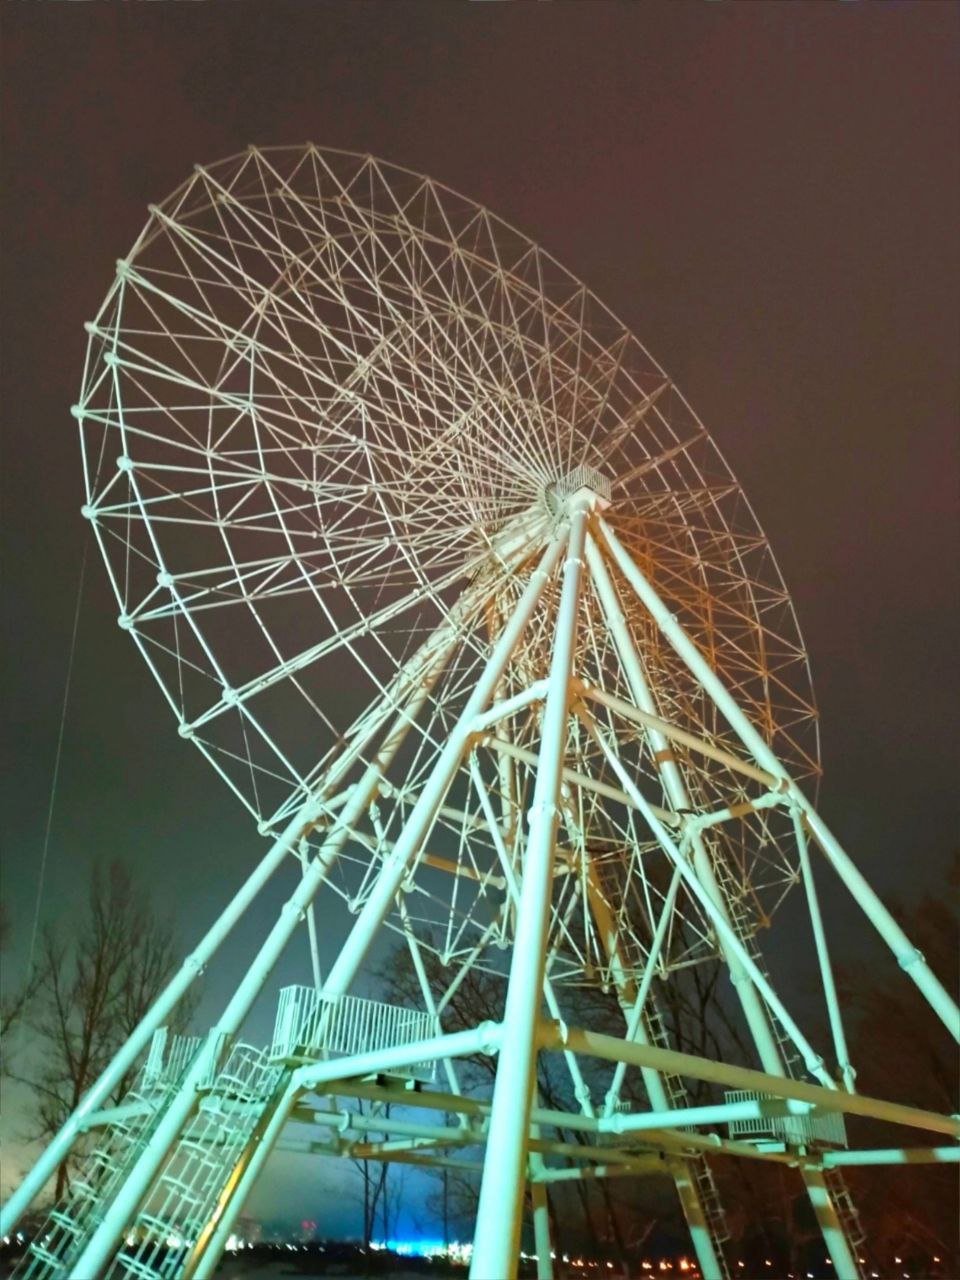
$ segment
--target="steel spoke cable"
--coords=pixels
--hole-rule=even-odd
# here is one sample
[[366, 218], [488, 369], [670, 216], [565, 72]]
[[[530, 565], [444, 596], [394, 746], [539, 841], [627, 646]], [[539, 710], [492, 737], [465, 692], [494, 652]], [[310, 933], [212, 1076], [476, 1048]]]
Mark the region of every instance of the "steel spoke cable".
[[26, 973], [28, 982], [33, 976], [36, 946], [41, 916], [50, 843], [56, 804], [69, 701], [72, 683], [90, 539], [85, 535], [83, 541], [66, 671], [52, 775], [37, 878], [37, 888], [27, 956]]

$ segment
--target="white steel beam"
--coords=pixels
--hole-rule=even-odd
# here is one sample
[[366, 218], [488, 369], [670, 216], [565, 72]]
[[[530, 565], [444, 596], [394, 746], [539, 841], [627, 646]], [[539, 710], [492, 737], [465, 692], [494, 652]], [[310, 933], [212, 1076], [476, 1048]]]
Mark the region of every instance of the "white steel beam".
[[[720, 936], [721, 948], [764, 1070], [776, 1074], [785, 1074], [784, 1064], [772, 1032], [766, 1006], [777, 1016], [803, 1056], [807, 1069], [825, 1083], [833, 1083], [823, 1070], [823, 1064], [787, 1013], [771, 985], [730, 926], [727, 910], [700, 827], [694, 826], [689, 830], [695, 875], [687, 874], [690, 869], [677, 862], [687, 882], [711, 917]], [[633, 696], [642, 710], [655, 715], [658, 709], [620, 603], [598, 548], [591, 543], [587, 550], [591, 571]], [[859, 1269], [825, 1184], [801, 1171], [838, 1278], [858, 1280]], [[681, 769], [667, 748], [667, 737], [657, 728], [647, 727], [655, 758], [659, 760], [665, 789], [675, 807], [683, 810], [690, 807], [686, 785]], [[655, 833], [665, 849], [671, 842], [662, 827]], [[766, 784], [776, 790], [779, 773], [766, 767], [772, 776]]]
[[[226, 1046], [241, 1026], [264, 983], [349, 836], [351, 828], [376, 795], [385, 771], [404, 741], [450, 653], [449, 643], [441, 652], [436, 664], [424, 677], [411, 701], [397, 718], [327, 834], [323, 845], [302, 877], [236, 989], [208, 1041], [209, 1048], [197, 1055], [147, 1143], [81, 1254], [70, 1277], [74, 1280], [97, 1274], [103, 1268], [193, 1108], [198, 1086], [218, 1064], [210, 1059], [215, 1045]], [[299, 818], [286, 829], [289, 839], [281, 852], [286, 853], [300, 839], [305, 825], [310, 826], [318, 814], [312, 811], [307, 825]]]
[[600, 517], [600, 527], [611, 554], [621, 572], [654, 618], [662, 633], [708, 694], [759, 766], [786, 783], [788, 791], [804, 812], [811, 831], [828, 860], [893, 953], [899, 964], [918, 987], [955, 1039], [960, 1040], [960, 1009], [926, 963], [922, 954], [913, 944], [819, 815], [813, 805], [789, 775], [773, 751], [737, 704], [723, 683], [661, 599], [607, 523]]
[[489, 1132], [477, 1212], [471, 1274], [477, 1280], [515, 1277], [523, 1207], [529, 1120], [536, 1070], [536, 1031], [541, 1002], [549, 925], [555, 839], [565, 746], [587, 515], [595, 500], [588, 491], [581, 491], [570, 500], [569, 530], [560, 601], [558, 605], [535, 788], [529, 817], [530, 829], [524, 852], [522, 884], [504, 1014], [505, 1037], [497, 1067]]

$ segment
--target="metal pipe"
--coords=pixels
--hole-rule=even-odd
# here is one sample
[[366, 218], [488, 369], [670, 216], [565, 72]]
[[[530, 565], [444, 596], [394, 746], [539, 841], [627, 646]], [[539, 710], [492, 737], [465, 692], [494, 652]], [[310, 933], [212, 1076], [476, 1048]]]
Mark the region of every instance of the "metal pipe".
[[600, 527], [613, 558], [633, 589], [655, 619], [660, 630], [706, 691], [759, 765], [787, 783], [789, 792], [805, 813], [810, 829], [827, 858], [878, 932], [893, 952], [900, 966], [915, 983], [954, 1037], [960, 1042], [960, 1009], [927, 965], [924, 959], [866, 880], [771, 749], [743, 712], [622, 545], [614, 532], [601, 517]]
[[78, 1135], [83, 1132], [87, 1118], [101, 1109], [119, 1083], [133, 1067], [155, 1031], [165, 1023], [181, 998], [212, 957], [222, 942], [299, 840], [302, 832], [322, 811], [322, 804], [312, 797], [293, 818], [173, 977], [52, 1139], [0, 1211], [0, 1234], [10, 1234], [20, 1218], [69, 1154]]
[[[660, 760], [665, 793], [676, 810], [689, 808], [679, 771], [669, 774], [668, 763], [673, 758], [666, 749], [667, 737], [659, 729], [658, 709], [648, 688], [644, 672], [616, 591], [592, 538], [588, 537], [585, 552], [592, 587], [597, 596], [622, 669], [635, 702], [642, 708], [640, 712], [655, 760]], [[714, 1241], [697, 1183], [688, 1162], [679, 1160], [672, 1163], [671, 1171], [704, 1280], [722, 1280], [724, 1270], [722, 1258]], [[678, 868], [674, 873], [669, 899], [665, 904], [640, 988], [632, 1009], [628, 1009], [625, 1000], [626, 988], [621, 979], [618, 988], [631, 1037], [645, 1044], [648, 1040], [643, 1014], [654, 972], [655, 957], [663, 943], [678, 885]], [[650, 1104], [661, 1112], [670, 1109], [670, 1100], [660, 1074], [648, 1067], [640, 1069]], [[619, 1063], [605, 1105], [605, 1114], [609, 1114], [622, 1085], [624, 1072]], [[618, 954], [610, 956], [621, 969]], [[596, 895], [592, 893], [595, 914], [597, 909]]]
[[181, 1280], [207, 1280], [213, 1275], [238, 1217], [248, 1197], [287, 1121], [296, 1096], [289, 1086], [260, 1131], [256, 1130], [221, 1192], [217, 1204], [184, 1264]]
[[[576, 788], [612, 799], [631, 808], [635, 807], [629, 796], [622, 790], [586, 774], [565, 766], [562, 773], [563, 781]], [[483, 742], [492, 751], [503, 754], [535, 767], [538, 759], [536, 752], [499, 737], [484, 735]], [[654, 805], [653, 808], [660, 820], [667, 825], [680, 826], [677, 814]]]
[[[351, 828], [375, 796], [384, 771], [399, 750], [451, 649], [448, 643], [429, 678], [425, 677], [410, 703], [396, 719], [376, 755], [335, 820], [313, 862], [304, 870], [298, 886], [283, 908], [208, 1039], [208, 1046], [197, 1055], [147, 1143], [81, 1254], [71, 1274], [72, 1280], [82, 1280], [101, 1271], [142, 1199], [194, 1105], [197, 1087], [217, 1066], [212, 1057], [214, 1046], [225, 1046], [241, 1026], [266, 979], [349, 836]], [[298, 837], [304, 824], [297, 819], [287, 829], [290, 847]]]
[[802, 818], [799, 812], [794, 808], [792, 815], [795, 836], [803, 879], [829, 1019], [837, 1060], [846, 1089], [853, 1093], [855, 1086], [855, 1072], [850, 1062], [842, 1016], [824, 927]]
[[[699, 831], [691, 829], [690, 837], [696, 876], [711, 904], [720, 935], [722, 952], [764, 1070], [782, 1073], [782, 1060], [759, 996], [748, 979], [754, 976], [742, 947], [730, 946], [729, 939], [735, 936], [730, 926], [724, 897], [717, 882], [710, 855]], [[591, 540], [587, 550], [588, 561], [607, 624], [610, 629], [631, 693], [641, 710], [650, 715], [657, 715], [658, 709], [619, 598], [598, 548]], [[653, 757], [658, 760], [665, 793], [678, 811], [690, 810], [691, 805], [683, 775], [669, 748], [668, 739], [660, 729], [648, 724], [647, 732]]]
[[547, 1183], [567, 1181], [598, 1180], [602, 1178], [628, 1176], [646, 1176], [660, 1172], [666, 1177], [671, 1176], [667, 1162], [660, 1155], [650, 1155], [636, 1158], [628, 1163], [609, 1165], [600, 1165], [578, 1168], [545, 1168], [538, 1180]]
[[806, 1115], [815, 1109], [812, 1103], [788, 1099], [754, 1100], [687, 1108], [667, 1109], [662, 1111], [631, 1114], [620, 1113], [599, 1119], [600, 1131], [606, 1133], [628, 1134], [653, 1129], [677, 1129], [686, 1126], [710, 1125], [791, 1115]]
[[[68, 1154], [82, 1129], [85, 1116], [100, 1109], [132, 1067], [156, 1030], [164, 1024], [194, 980], [201, 973], [230, 932], [298, 842], [325, 811], [325, 801], [396, 707], [397, 690], [390, 686], [372, 716], [368, 714], [347, 747], [330, 765], [318, 783], [316, 792], [306, 799], [190, 954], [68, 1118], [0, 1211], [0, 1234], [10, 1234], [20, 1218]], [[446, 619], [411, 660], [421, 680], [437, 662], [437, 652], [450, 645], [451, 622]], [[408, 682], [403, 691], [406, 696], [410, 686]], [[469, 608], [477, 607], [472, 599]]]
[[[489, 828], [496, 852], [502, 868], [510, 899], [515, 911], [519, 908], [521, 894], [516, 875], [501, 834], [495, 822], [491, 802], [474, 752], [470, 759], [470, 770], [481, 807], [488, 818]], [[564, 1057], [574, 1088], [574, 1092], [583, 1113], [590, 1116], [594, 1115], [589, 1090], [573, 1054], [565, 1052]], [[551, 1018], [561, 1021], [559, 1005], [548, 972], [548, 966], [544, 967], [543, 992]]]
[[624, 1061], [637, 1066], [651, 1066], [658, 1070], [724, 1085], [731, 1089], [743, 1089], [811, 1103], [824, 1110], [868, 1117], [960, 1138], [960, 1120], [920, 1109], [754, 1070], [722, 1063], [673, 1050], [640, 1045], [596, 1032], [555, 1023], [541, 1023], [540, 1046], [555, 1051], [567, 1046], [575, 1052], [611, 1061]]
[[352, 981], [379, 927], [389, 912], [409, 864], [427, 835], [437, 807], [441, 803], [460, 762], [476, 717], [488, 704], [562, 551], [565, 539], [559, 536], [549, 544], [523, 592], [468, 700], [408, 818], [327, 978], [323, 991], [327, 996], [342, 994]]
[[473, 728], [474, 733], [482, 733], [491, 726], [523, 709], [532, 703], [541, 700], [545, 696], [548, 686], [548, 681], [543, 679], [535, 682], [525, 689], [511, 697], [498, 701], [484, 713], [478, 714], [474, 721]]
[[465, 1057], [479, 1053], [493, 1055], [499, 1051], [503, 1032], [503, 1024], [488, 1021], [466, 1030], [427, 1038], [407, 1045], [386, 1047], [347, 1057], [306, 1065], [297, 1069], [292, 1076], [291, 1085], [299, 1092], [311, 1091], [322, 1085], [328, 1085], [342, 1078], [386, 1073], [424, 1061], [445, 1057]]
[[415, 1044], [330, 1061], [295, 1071], [256, 1145], [248, 1149], [247, 1160], [237, 1179], [225, 1189], [211, 1219], [216, 1227], [206, 1241], [198, 1241], [184, 1271], [184, 1280], [207, 1280], [213, 1274], [236, 1220], [253, 1186], [280, 1134], [298, 1097], [305, 1091], [337, 1078], [339, 1074], [365, 1075], [380, 1070], [394, 1069], [439, 1056], [465, 1056], [478, 1051], [496, 1052], [500, 1029], [499, 1024], [485, 1023], [472, 1030], [428, 1039]]
[[898, 1148], [824, 1152], [820, 1161], [824, 1168], [855, 1166], [954, 1163], [960, 1163], [960, 1146], [932, 1148]]
[[[690, 826], [689, 833], [696, 879], [687, 881], [710, 911], [721, 937], [721, 948], [763, 1068], [770, 1073], [785, 1075], [784, 1064], [761, 995], [794, 1041], [812, 1075], [831, 1085], [822, 1063], [777, 998], [771, 1001], [772, 987], [731, 928], [725, 900], [714, 871], [713, 862], [700, 831], [703, 823]], [[618, 598], [599, 552], [591, 543], [588, 551], [592, 571], [599, 580], [604, 610], [611, 625], [634, 698], [645, 712], [656, 714], [658, 709]], [[837, 1275], [857, 1280], [858, 1267], [826, 1187], [801, 1171]], [[676, 808], [690, 808], [683, 772], [668, 749], [667, 739], [658, 729], [648, 728], [649, 737], [660, 766], [666, 790]], [[776, 789], [777, 770], [765, 784]]]
[[[766, 1024], [766, 1034], [773, 1042], [768, 1024], [762, 1023], [752, 1012], [753, 1000], [745, 999], [749, 993], [759, 1005], [758, 991], [777, 1016], [803, 1054], [809, 1070], [827, 1087], [835, 1087], [822, 1063], [799, 1029], [766, 977], [758, 967], [731, 926], [721, 907], [685, 859], [655, 816], [589, 713], [581, 708], [579, 712], [590, 729], [609, 763], [641, 809], [659, 843], [680, 872], [692, 896], [696, 897], [719, 935], [725, 954], [736, 961], [753, 985], [748, 987], [743, 981], [741, 996], [745, 1011], [751, 1010], [750, 1026], [759, 1050], [763, 1050], [763, 1040], [760, 1035], [761, 1026]], [[779, 1054], [774, 1044], [772, 1049], [761, 1053], [761, 1060], [771, 1075], [784, 1075]]]
[[[578, 691], [587, 699], [598, 702], [623, 718], [659, 733], [666, 739], [687, 747], [694, 752], [724, 765], [731, 770], [769, 787], [775, 785], [777, 780], [769, 773], [732, 754], [665, 720], [656, 713], [644, 710], [606, 690], [577, 680]], [[588, 562], [598, 584], [603, 579], [597, 575], [594, 566], [597, 562], [594, 554], [588, 554]], [[605, 568], [600, 559], [599, 563], [605, 575]], [[591, 539], [591, 550], [595, 552], [595, 547]], [[615, 604], [615, 613], [621, 612]]]
[[[639, 988], [626, 1020], [626, 1038], [630, 1040], [637, 1038], [637, 1033], [641, 1025], [644, 1008], [655, 973], [660, 952], [671, 921], [673, 907], [681, 879], [679, 869], [674, 869], [659, 920], [653, 937]], [[605, 1098], [603, 1116], [610, 1116], [619, 1098], [626, 1070], [626, 1064], [618, 1063]]]
[[522, 1217], [530, 1109], [536, 1069], [536, 1031], [541, 1002], [548, 931], [559, 796], [566, 738], [584, 545], [589, 508], [595, 501], [590, 493], [582, 490], [571, 498], [567, 552], [554, 632], [548, 691], [544, 705], [540, 753], [524, 857], [522, 883], [504, 1013], [504, 1038], [496, 1073], [489, 1130], [477, 1212], [470, 1275], [477, 1280], [515, 1277]]

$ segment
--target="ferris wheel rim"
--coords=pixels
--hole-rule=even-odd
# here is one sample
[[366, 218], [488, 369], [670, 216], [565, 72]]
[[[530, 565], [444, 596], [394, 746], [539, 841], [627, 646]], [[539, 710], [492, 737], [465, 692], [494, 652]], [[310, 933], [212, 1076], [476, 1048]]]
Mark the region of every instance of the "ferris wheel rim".
[[[301, 164], [307, 155], [338, 157], [358, 166], [354, 179], [367, 166], [374, 166], [384, 180], [395, 174], [453, 199], [465, 209], [482, 215], [492, 228], [503, 231], [562, 275], [565, 286], [573, 285], [591, 304], [616, 335], [616, 341], [622, 341], [641, 354], [648, 371], [655, 371], [698, 431], [694, 441], [677, 439], [673, 428], [666, 423], [666, 430], [674, 433], [672, 453], [686, 456], [691, 444], [702, 438], [708, 446], [710, 459], [718, 463], [729, 480], [749, 524], [756, 532], [766, 557], [765, 571], [781, 591], [790, 629], [799, 646], [809, 711], [815, 739], [814, 756], [819, 762], [819, 737], [809, 660], [794, 606], [772, 548], [751, 504], [718, 446], [687, 399], [658, 362], [624, 322], [590, 289], [552, 255], [515, 226], [454, 188], [439, 182], [408, 167], [340, 148], [321, 148], [312, 143], [302, 146], [252, 147], [220, 159], [207, 166], [200, 166], [158, 205], [151, 207], [150, 217], [122, 264], [130, 264], [149, 244], [152, 234], [157, 234], [156, 211], [168, 207], [174, 207], [190, 193], [199, 176], [220, 170], [229, 174], [235, 166], [266, 157], [284, 156]], [[751, 576], [737, 552], [742, 571], [740, 576], [753, 602], [754, 613], [759, 617]], [[500, 264], [488, 258], [481, 260], [489, 267], [504, 273], [510, 280], [519, 280]], [[729, 528], [725, 513], [719, 510], [716, 497], [709, 497], [722, 527]], [[117, 277], [99, 314], [103, 314], [120, 285]], [[225, 529], [220, 529], [227, 557], [233, 557]], [[706, 485], [695, 459], [689, 458], [690, 466]], [[544, 302], [561, 311], [560, 305], [541, 292]], [[430, 592], [433, 583], [420, 577], [424, 587]], [[294, 545], [290, 543], [291, 558], [296, 556]], [[108, 556], [101, 540], [101, 549], [106, 560]], [[158, 550], [158, 563], [163, 561], [162, 551]], [[521, 281], [523, 288], [530, 289], [529, 282]], [[183, 605], [182, 612], [189, 616], [189, 610]], [[696, 552], [696, 543], [691, 533], [692, 544]], [[151, 523], [144, 512], [145, 524]], [[452, 244], [456, 236], [450, 231]], [[630, 430], [638, 430], [636, 422]], [[192, 626], [195, 619], [187, 617]]]

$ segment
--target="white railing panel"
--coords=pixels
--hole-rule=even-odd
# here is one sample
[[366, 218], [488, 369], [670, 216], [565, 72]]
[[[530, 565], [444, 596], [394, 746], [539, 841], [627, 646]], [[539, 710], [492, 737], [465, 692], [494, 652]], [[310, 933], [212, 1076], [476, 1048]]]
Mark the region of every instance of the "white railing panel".
[[[847, 1143], [844, 1116], [839, 1112], [822, 1112], [818, 1114], [769, 1116], [731, 1121], [727, 1124], [729, 1136], [743, 1138], [774, 1141], [789, 1146], [808, 1146], [813, 1144], [846, 1147]], [[781, 1100], [770, 1094], [744, 1090], [725, 1091], [725, 1102], [732, 1103], [749, 1101], [775, 1103]]]
[[[433, 1016], [424, 1012], [355, 996], [345, 996], [327, 999], [310, 986], [285, 987], [280, 994], [271, 1052], [272, 1059], [346, 1057], [415, 1043], [433, 1036], [436, 1032]], [[422, 1062], [390, 1073], [426, 1081], [433, 1079], [435, 1062]]]

